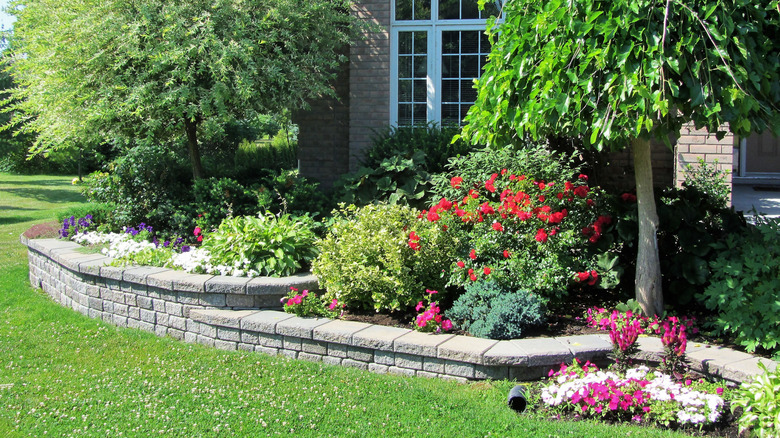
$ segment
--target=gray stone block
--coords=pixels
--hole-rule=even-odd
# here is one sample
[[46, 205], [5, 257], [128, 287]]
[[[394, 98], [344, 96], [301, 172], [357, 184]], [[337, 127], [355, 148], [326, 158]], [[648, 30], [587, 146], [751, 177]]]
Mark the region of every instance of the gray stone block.
[[279, 349], [259, 345], [255, 347], [255, 351], [261, 353], [273, 356], [275, 356], [279, 355]]
[[483, 364], [483, 354], [489, 350], [498, 343], [498, 341], [464, 336], [455, 336], [438, 346], [438, 357], [444, 359], [479, 364]]
[[382, 374], [387, 374], [389, 369], [389, 366], [375, 363], [369, 363], [368, 366], [368, 370], [375, 373]]
[[153, 310], [157, 312], [165, 312], [166, 301], [162, 299], [152, 299], [152, 310]]
[[343, 360], [342, 358], [338, 357], [328, 356], [324, 356], [323, 359], [323, 363], [330, 365], [339, 366], [340, 366]]
[[168, 291], [173, 290], [173, 282], [180, 279], [184, 276], [189, 275], [181, 271], [167, 270], [166, 270], [146, 275], [146, 282], [147, 286], [163, 289]]
[[374, 360], [377, 364], [381, 364], [391, 366], [395, 365], [395, 354], [391, 351], [375, 350], [374, 355]]
[[423, 369], [423, 356], [403, 353], [395, 353], [395, 365], [399, 367], [406, 368], [421, 370]]
[[226, 306], [233, 308], [255, 308], [254, 303], [254, 298], [256, 297], [246, 295], [226, 294]]
[[177, 296], [177, 302], [186, 306], [200, 306], [200, 294], [197, 293], [179, 292]]
[[217, 339], [236, 342], [241, 342], [241, 333], [239, 329], [235, 328], [226, 327], [222, 327], [218, 326], [217, 329]]
[[476, 364], [455, 361], [445, 360], [445, 374], [451, 376], [461, 377], [469, 379], [473, 379], [475, 375]]
[[156, 315], [156, 323], [158, 326], [169, 327], [169, 315], [163, 312], [157, 312]]
[[420, 371], [418, 370], [416, 374], [417, 377], [430, 378], [439, 378], [442, 376], [441, 375], [437, 373], [433, 373], [425, 371]]
[[531, 367], [538, 366], [549, 366], [558, 365], [561, 363], [569, 363], [573, 360], [573, 355], [567, 346], [558, 341], [553, 338], [536, 338], [532, 339], [525, 339], [509, 341], [528, 357], [527, 365]]
[[247, 284], [251, 280], [247, 277], [219, 276], [215, 276], [205, 282], [206, 291], [207, 293], [228, 294], [239, 294], [243, 295], [246, 294]]
[[173, 316], [179, 317], [183, 316], [183, 305], [175, 302], [171, 302], [169, 301], [165, 303], [165, 312]]
[[756, 357], [746, 353], [737, 351], [722, 347], [712, 347], [703, 349], [686, 354], [686, 357], [692, 368], [698, 371], [733, 381], [741, 381], [741, 379], [749, 377], [743, 370], [739, 370], [740, 365], [747, 370], [753, 367], [757, 367], [757, 362], [749, 362]]
[[141, 320], [142, 321], [138, 321], [139, 328], [142, 330], [153, 333], [155, 332], [155, 325], [151, 323]]
[[186, 319], [182, 317], [175, 316], [169, 315], [168, 318], [168, 325], [171, 329], [182, 330], [182, 331], [186, 330]]
[[249, 330], [263, 333], [276, 334], [276, 326], [279, 322], [293, 318], [294, 315], [283, 312], [263, 310], [265, 311], [260, 311], [241, 319], [241, 328], [245, 330]]
[[213, 275], [199, 274], [184, 273], [173, 280], [173, 288], [175, 291], [201, 294], [206, 292], [206, 282], [212, 279]]
[[342, 360], [342, 366], [357, 368], [363, 370], [368, 370], [368, 363], [347, 358]]
[[184, 340], [185, 336], [185, 332], [181, 330], [169, 327], [167, 335], [174, 339], [179, 340]]
[[281, 335], [258, 333], [258, 340], [259, 344], [266, 347], [275, 348], [283, 348], [283, 336]]
[[190, 343], [196, 343], [198, 334], [189, 331], [185, 331], [184, 334], [184, 341]]
[[374, 362], [374, 350], [365, 348], [349, 346], [347, 349], [347, 357], [351, 359], [363, 362]]
[[113, 306], [113, 313], [119, 316], [126, 317], [130, 316], [129, 315], [129, 311], [128, 313], [129, 307], [128, 306], [124, 304], [114, 303]]
[[640, 360], [655, 361], [660, 361], [663, 354], [663, 347], [661, 339], [655, 336], [640, 335], [636, 341], [640, 351], [635, 358]]
[[213, 326], [203, 323], [199, 325], [199, 329], [198, 333], [205, 336], [216, 339], [217, 335], [217, 328]]
[[279, 278], [269, 277], [256, 277], [249, 281], [246, 286], [247, 293], [253, 295], [272, 295], [280, 297], [288, 295], [287, 294], [292, 286], [302, 291], [304, 290], [315, 291], [319, 288], [316, 276], [309, 274], [297, 274], [292, 276]]
[[581, 360], [592, 360], [605, 358], [612, 350], [612, 346], [607, 335], [580, 335], [576, 336], [556, 337], [555, 339], [568, 347], [572, 354], [577, 358]]
[[120, 327], [127, 327], [127, 322], [128, 318], [127, 317], [114, 314], [113, 316], [112, 314], [112, 323], [117, 326]]
[[284, 296], [274, 296], [258, 295], [254, 295], [254, 303], [253, 307], [260, 309], [272, 310], [283, 311], [283, 306], [280, 300]]
[[509, 378], [509, 366], [492, 366], [478, 365], [475, 367], [475, 371], [474, 378], [482, 380], [486, 379], [497, 380], [505, 380]]
[[147, 322], [153, 324], [157, 323], [156, 322], [156, 312], [155, 312], [151, 310], [144, 309], [140, 309], [140, 317], [141, 321]]
[[417, 370], [408, 368], [403, 368], [395, 366], [390, 366], [388, 369], [388, 374], [398, 375], [408, 377], [413, 377], [417, 374]]
[[207, 346], [212, 347], [216, 346], [215, 345], [215, 340], [212, 338], [204, 336], [205, 335], [198, 334], [197, 337], [197, 343]]
[[376, 325], [372, 325], [367, 328], [359, 331], [353, 334], [351, 343], [355, 346], [377, 350], [393, 351], [393, 345], [394, 341], [402, 336], [412, 332], [412, 330], [395, 327], [389, 327]]
[[348, 346], [342, 344], [328, 343], [328, 355], [331, 356], [341, 358], [347, 358], [347, 350]]
[[259, 344], [258, 333], [249, 331], [241, 331], [240, 335], [240, 339], [241, 343], [254, 345], [258, 345]]
[[106, 266], [109, 260], [111, 260], [106, 257], [101, 259], [97, 259], [90, 261], [86, 261], [79, 264], [79, 272], [86, 274], [97, 276], [100, 275], [100, 269], [105, 266]]
[[246, 317], [258, 312], [253, 310], [243, 310], [237, 311], [233, 310], [211, 309], [192, 309], [189, 314], [189, 317], [194, 320], [205, 323], [225, 327], [235, 328], [237, 329], [241, 327], [241, 320]]
[[320, 355], [326, 355], [328, 350], [328, 343], [323, 341], [319, 341], [306, 339], [301, 339], [301, 345], [302, 351], [309, 353]]
[[139, 267], [129, 267], [123, 271], [121, 280], [131, 284], [143, 285], [146, 286], [147, 282], [147, 277], [150, 275], [168, 271], [170, 270], [166, 268], [156, 267], [141, 266]]
[[[124, 269], [119, 267], [109, 266], [101, 266], [99, 269], [99, 273], [98, 275], [106, 281], [106, 286], [115, 289], [120, 289], [119, 284], [120, 280], [122, 280]], [[108, 280], [114, 280], [110, 282]]]
[[145, 296], [137, 296], [136, 299], [139, 308], [144, 309], [150, 310], [153, 309], [153, 299]]
[[394, 340], [394, 349], [396, 353], [402, 353], [413, 354], [423, 356], [437, 357], [437, 347], [455, 336], [453, 335], [433, 334], [412, 331]]
[[215, 294], [205, 293], [200, 296], [199, 303], [201, 305], [209, 307], [226, 307], [226, 299], [224, 294]]
[[92, 309], [96, 309], [97, 310], [102, 311], [103, 307], [103, 300], [99, 298], [89, 297], [88, 298], [88, 307]]
[[315, 328], [313, 332], [313, 339], [348, 345], [351, 344], [353, 335], [372, 326], [365, 323], [350, 321], [332, 320]]
[[165, 337], [167, 334], [168, 328], [164, 326], [160, 325], [155, 325], [154, 332], [158, 337]]
[[284, 350], [297, 351], [302, 351], [302, 339], [298, 337], [292, 336], [283, 336], [282, 341], [282, 347]]
[[325, 318], [306, 318], [294, 317], [292, 318], [283, 320], [277, 323], [276, 328], [276, 333], [288, 336], [294, 336], [306, 339], [312, 339], [312, 335], [315, 328], [330, 322], [332, 320]]
[[445, 372], [445, 360], [436, 358], [424, 357], [423, 359], [422, 370], [433, 373], [441, 374]]
[[128, 317], [134, 319], [139, 320], [140, 318], [140, 309], [137, 307], [128, 307]]
[[323, 358], [323, 356], [318, 354], [308, 353], [304, 351], [300, 352], [299, 353], [297, 359], [302, 360], [313, 362], [322, 362]]
[[517, 381], [531, 381], [540, 379], [547, 376], [550, 369], [550, 366], [539, 366], [531, 367], [525, 366], [513, 367], [509, 366], [509, 379]]
[[214, 347], [221, 350], [237, 350], [237, 342], [218, 339], [217, 338], [214, 342]]
[[293, 350], [289, 350], [283, 349], [284, 350], [279, 350], [279, 354], [283, 356], [287, 357], [291, 359], [296, 359], [298, 354], [298, 351]]

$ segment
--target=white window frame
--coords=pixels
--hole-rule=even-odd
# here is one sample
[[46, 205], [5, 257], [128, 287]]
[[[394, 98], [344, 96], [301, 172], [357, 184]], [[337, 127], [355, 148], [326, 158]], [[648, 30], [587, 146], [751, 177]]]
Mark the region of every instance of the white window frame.
[[[444, 20], [435, 19], [427, 20], [395, 20], [396, 0], [391, 1], [391, 22], [390, 43], [391, 47], [390, 68], [390, 125], [398, 126], [398, 80], [399, 32], [427, 32], [427, 75], [426, 79], [427, 93], [427, 122], [441, 123], [441, 107], [442, 91], [440, 87], [441, 83], [442, 35], [443, 31], [485, 31], [488, 19]], [[438, 17], [438, 0], [431, 0], [431, 17]]]

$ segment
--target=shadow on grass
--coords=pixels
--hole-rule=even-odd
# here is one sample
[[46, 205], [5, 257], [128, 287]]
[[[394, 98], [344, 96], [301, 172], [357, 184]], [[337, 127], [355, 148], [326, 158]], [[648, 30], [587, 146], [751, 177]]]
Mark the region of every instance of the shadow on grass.
[[58, 189], [43, 189], [35, 187], [37, 188], [14, 188], [0, 189], [0, 191], [6, 192], [14, 196], [25, 198], [31, 198], [41, 202], [54, 203], [66, 203], [83, 201], [84, 200], [83, 196], [70, 190]]
[[0, 226], [5, 225], [9, 225], [26, 222], [35, 220], [35, 218], [29, 217], [17, 216], [13, 216], [15, 217], [0, 217]]
[[[0, 186], [32, 186], [30, 185], [39, 186], [61, 186], [64, 184], [69, 184], [68, 182], [61, 179], [38, 179], [34, 177], [26, 176], [22, 175], [15, 179], [10, 179], [0, 178]], [[15, 175], [10, 178], [17, 177]]]

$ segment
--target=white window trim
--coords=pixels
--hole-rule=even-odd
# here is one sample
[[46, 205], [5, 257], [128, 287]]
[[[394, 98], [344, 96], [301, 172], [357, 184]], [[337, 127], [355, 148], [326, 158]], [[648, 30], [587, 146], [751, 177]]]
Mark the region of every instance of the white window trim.
[[[399, 53], [398, 42], [398, 33], [414, 31], [428, 33], [427, 42], [428, 46], [427, 73], [426, 83], [427, 87], [427, 121], [441, 123], [441, 90], [437, 88], [441, 81], [442, 32], [448, 30], [471, 31], [477, 30], [485, 31], [488, 19], [445, 20], [395, 20], [395, 0], [391, 4], [391, 22], [390, 43], [391, 47], [390, 68], [390, 124], [398, 127], [398, 57]], [[438, 1], [432, 0], [431, 9], [431, 17], [438, 17]]]

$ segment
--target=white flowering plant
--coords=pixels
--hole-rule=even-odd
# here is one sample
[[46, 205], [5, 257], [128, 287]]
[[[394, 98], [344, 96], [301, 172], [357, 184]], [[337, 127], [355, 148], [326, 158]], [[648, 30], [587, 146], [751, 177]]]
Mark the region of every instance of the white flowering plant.
[[543, 403], [555, 411], [575, 413], [584, 417], [599, 418], [617, 421], [630, 421], [668, 426], [675, 425], [685, 426], [692, 425], [700, 427], [717, 422], [722, 413], [724, 404], [723, 388], [702, 380], [678, 382], [668, 375], [652, 371], [646, 366], [631, 368], [622, 373], [609, 370], [602, 370], [588, 361], [582, 366], [578, 360], [571, 365], [562, 365], [559, 371], [550, 370], [548, 383], [540, 390]]

